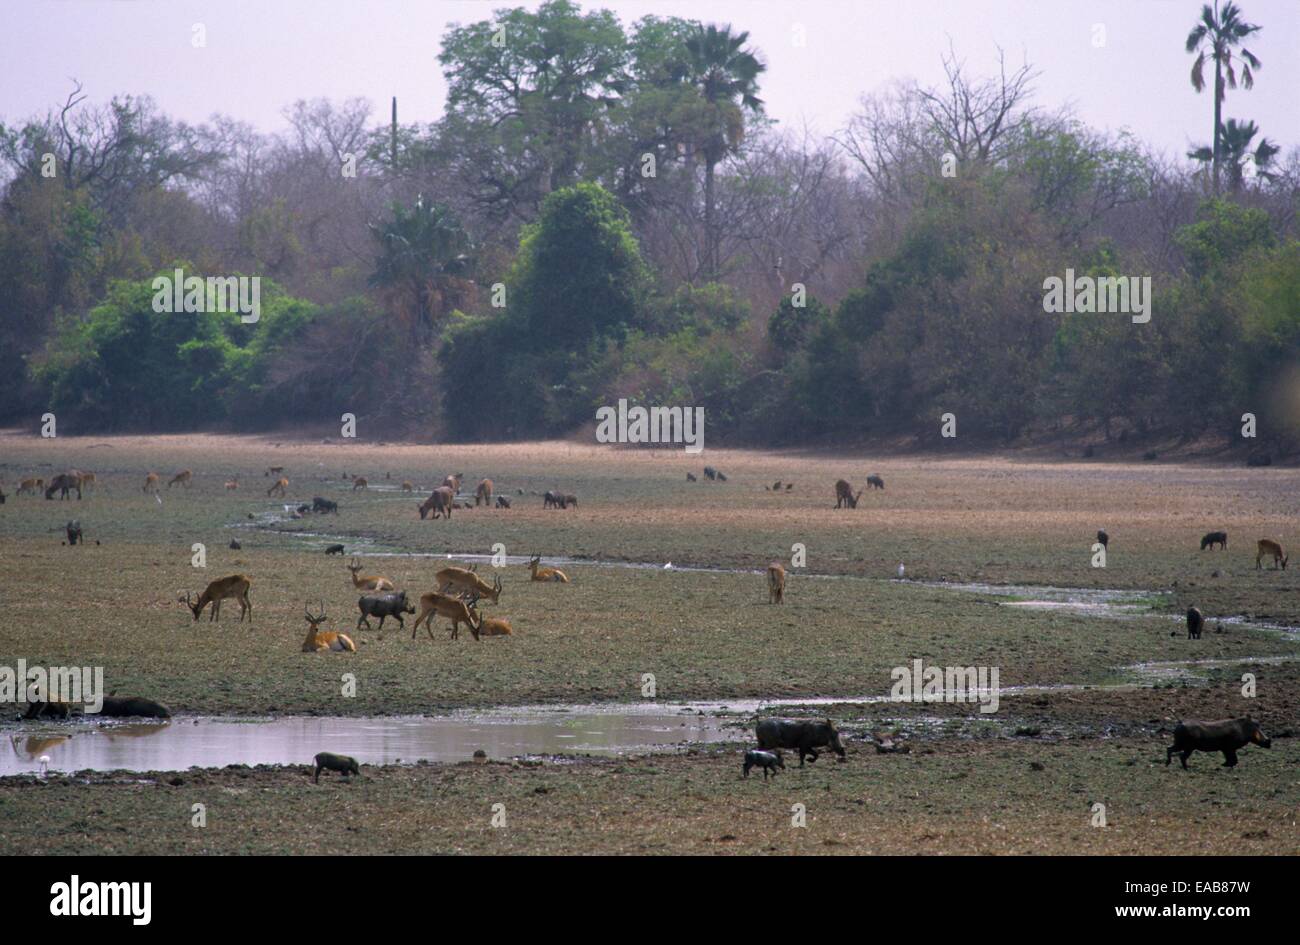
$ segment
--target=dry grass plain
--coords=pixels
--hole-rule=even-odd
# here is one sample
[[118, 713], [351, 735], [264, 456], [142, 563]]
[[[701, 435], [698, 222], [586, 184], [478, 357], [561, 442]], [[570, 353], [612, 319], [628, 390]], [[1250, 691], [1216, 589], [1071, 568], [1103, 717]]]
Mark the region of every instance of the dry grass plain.
[[[654, 672], [664, 700], [885, 694], [893, 667], [921, 658], [934, 665], [998, 665], [1001, 685], [1105, 684], [1134, 680], [1131, 664], [1189, 659], [1224, 661], [1196, 674], [1206, 684], [1084, 689], [1006, 699], [994, 725], [967, 706], [921, 708], [950, 719], [937, 728], [906, 706], [836, 706], [832, 711], [853, 736], [849, 763], [788, 771], [770, 785], [741, 780], [735, 750], [568, 764], [372, 768], [361, 783], [312, 785], [299, 768], [208, 771], [143, 778], [106, 775], [0, 780], [0, 852], [26, 848], [40, 830], [56, 850], [140, 852], [1296, 852], [1294, 726], [1300, 683], [1294, 664], [1249, 661], [1296, 654], [1295, 636], [1239, 628], [1186, 642], [1168, 613], [1121, 620], [997, 606], [995, 598], [890, 581], [902, 561], [910, 579], [1166, 591], [1152, 602], [1175, 615], [1193, 603], [1209, 615], [1300, 625], [1298, 572], [1254, 570], [1255, 538], [1295, 543], [1300, 472], [1201, 465], [1054, 463], [1008, 457], [862, 456], [708, 450], [703, 459], [672, 450], [632, 451], [563, 443], [468, 446], [300, 442], [214, 436], [62, 438], [0, 435], [0, 475], [10, 499], [0, 509], [0, 664], [104, 665], [109, 689], [155, 697], [179, 714], [400, 714], [497, 704], [638, 699], [641, 673]], [[516, 636], [476, 642], [363, 631], [355, 658], [301, 655], [303, 603], [324, 600], [334, 629], [352, 629], [357, 599], [343, 562], [322, 552], [335, 539], [364, 555], [367, 567], [418, 593], [433, 588], [434, 556], [492, 553], [573, 557], [570, 586], [530, 584], [521, 565], [507, 567], [498, 613], [514, 621]], [[1200, 754], [1189, 773], [1164, 768], [1162, 745], [1171, 719], [1244, 714], [1249, 708], [1275, 738], [1272, 752], [1248, 748], [1235, 772]], [[514, 509], [456, 511], [450, 521], [419, 521], [414, 507], [447, 472], [465, 472], [467, 487], [489, 475]], [[175, 596], [236, 570], [253, 576], [254, 621], [240, 625], [232, 601], [219, 624], [194, 623]], [[72, 467], [96, 471], [101, 485], [80, 503], [13, 495], [18, 479]], [[789, 555], [794, 542], [807, 546], [807, 573], [792, 569], [786, 606], [770, 608], [758, 574], [678, 570], [684, 566], [748, 571]], [[870, 472], [884, 476], [886, 490], [864, 492], [858, 510], [833, 510], [833, 482], [842, 476], [861, 488]], [[341, 514], [285, 521], [282, 507], [320, 495], [339, 501]], [[297, 813], [304, 799], [348, 799], [348, 817], [322, 824]], [[195, 487], [163, 489], [161, 504], [139, 490], [148, 470], [167, 477], [193, 468]], [[221, 829], [190, 830], [187, 805], [208, 797], [224, 811]], [[910, 755], [875, 755], [865, 736], [898, 729], [914, 746]], [[577, 509], [544, 512], [540, 492], [553, 488], [580, 496]], [[265, 496], [267, 466], [284, 466], [291, 483], [285, 500]], [[60, 527], [75, 514], [92, 544], [62, 547]], [[1199, 552], [1200, 535], [1222, 528], [1231, 536], [1227, 552]], [[1096, 529], [1112, 536], [1106, 569], [1090, 566]], [[515, 812], [506, 831], [487, 826], [493, 797]], [[356, 699], [337, 695], [341, 661], [359, 677]], [[1259, 698], [1246, 703], [1236, 680], [1246, 668], [1259, 676]], [[706, 462], [727, 472], [728, 483], [686, 482]], [[1111, 827], [1089, 828], [1089, 806], [1107, 802]], [[789, 827], [789, 806], [808, 803], [809, 828]], [[190, 566], [193, 542], [206, 544], [207, 570]], [[373, 489], [354, 493], [343, 474], [367, 476]], [[796, 486], [777, 495], [763, 488], [778, 479]], [[1176, 830], [1191, 805], [1197, 830]], [[419, 487], [414, 497], [396, 490], [407, 478]]]

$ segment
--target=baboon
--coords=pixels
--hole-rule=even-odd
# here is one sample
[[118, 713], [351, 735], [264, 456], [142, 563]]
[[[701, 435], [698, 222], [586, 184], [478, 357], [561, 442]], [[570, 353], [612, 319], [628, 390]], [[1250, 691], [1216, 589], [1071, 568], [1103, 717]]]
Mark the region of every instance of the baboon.
[[1186, 616], [1187, 628], [1187, 639], [1200, 639], [1204, 622], [1203, 616], [1197, 607], [1192, 607], [1187, 610]]
[[232, 550], [242, 550], [242, 545], [236, 539], [232, 539], [228, 547]]
[[497, 495], [495, 500], [497, 508], [511, 509], [511, 502], [509, 498], [503, 495]]
[[1096, 534], [1096, 541], [1104, 547], [1102, 548], [1108, 548], [1108, 542], [1109, 538], [1108, 533], [1104, 530], [1098, 530]]
[[836, 503], [835, 508], [838, 509], [844, 506], [851, 508], [856, 508], [858, 500], [862, 493], [862, 489], [855, 495], [850, 484], [846, 480], [840, 479], [835, 483]]
[[66, 526], [67, 542], [69, 546], [75, 546], [78, 542], [82, 540], [82, 529], [79, 520], [73, 520], [68, 522]]
[[784, 567], [779, 562], [774, 562], [768, 565], [767, 573], [769, 592], [769, 604], [783, 604], [786, 574]]
[[690, 472], [686, 472], [686, 478], [688, 482], [694, 482], [698, 481], [696, 476]]

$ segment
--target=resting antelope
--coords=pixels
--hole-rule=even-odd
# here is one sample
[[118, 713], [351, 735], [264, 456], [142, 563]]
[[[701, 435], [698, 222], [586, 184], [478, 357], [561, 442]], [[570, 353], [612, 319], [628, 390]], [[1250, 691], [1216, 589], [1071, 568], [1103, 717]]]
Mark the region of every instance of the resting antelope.
[[192, 600], [192, 596], [188, 591], [182, 600], [192, 612], [196, 622], [205, 606], [211, 605], [210, 622], [218, 620], [222, 600], [228, 598], [236, 598], [241, 606], [240, 623], [247, 613], [250, 623], [252, 611], [250, 594], [251, 588], [251, 579], [245, 575], [237, 574], [212, 581], [203, 592], [197, 601]]
[[151, 472], [147, 474], [142, 491], [146, 493], [152, 493], [156, 494], [159, 490], [159, 484], [160, 480], [158, 474]]
[[362, 575], [358, 573], [362, 567], [362, 563], [355, 557], [347, 567], [350, 572], [354, 586], [358, 589], [368, 591], [383, 591], [396, 589], [392, 581], [379, 575]]
[[320, 631], [318, 626], [328, 618], [322, 601], [319, 616], [314, 616], [304, 606], [305, 618], [309, 624], [309, 631], [301, 649], [303, 653], [334, 652], [356, 652], [357, 648], [352, 639], [344, 633], [333, 631]]
[[189, 488], [192, 483], [192, 470], [186, 469], [176, 474], [168, 483], [169, 490], [173, 484], [180, 483], [185, 488]]
[[509, 620], [505, 618], [494, 618], [482, 617], [480, 622], [479, 631], [479, 637], [489, 636], [506, 635], [512, 635], [512, 628]]
[[269, 496], [277, 494], [281, 497], [284, 497], [288, 484], [288, 479], [284, 477], [280, 477], [268, 490], [267, 495]]
[[368, 489], [368, 482], [366, 478], [358, 476], [353, 479], [352, 491], [357, 491], [359, 488], [363, 490]]
[[423, 621], [430, 639], [434, 639], [431, 627], [432, 618], [435, 614], [452, 619], [451, 638], [457, 640], [459, 627], [462, 622], [468, 625], [475, 639], [479, 639], [479, 630], [481, 619], [474, 607], [479, 598], [473, 596], [467, 601], [458, 597], [432, 592], [421, 595], [420, 602], [421, 606], [414, 625], [412, 640], [416, 638], [419, 625]]
[[439, 570], [435, 576], [440, 593], [446, 594], [450, 591], [473, 594], [478, 597], [490, 599], [493, 604], [498, 603], [501, 590], [500, 576], [494, 576], [494, 581], [491, 585], [470, 569], [452, 566]]
[[481, 480], [476, 489], [475, 496], [475, 507], [481, 503], [487, 507], [491, 507], [493, 492], [493, 483], [491, 479], [485, 478]]
[[565, 573], [559, 569], [548, 567], [540, 567], [540, 556], [533, 556], [528, 565], [531, 572], [531, 580], [537, 582], [554, 582], [569, 583], [569, 579]]
[[784, 567], [780, 563], [774, 562], [768, 565], [767, 574], [769, 593], [769, 603], [778, 604], [783, 603], [786, 574]]
[[45, 483], [44, 478], [27, 478], [22, 480], [17, 491], [19, 495], [26, 493], [35, 495], [38, 489], [43, 491]]
[[1261, 569], [1261, 560], [1266, 556], [1272, 556], [1275, 570], [1280, 566], [1285, 571], [1289, 556], [1285, 554], [1283, 548], [1279, 542], [1269, 539], [1260, 539], [1257, 543], [1257, 550], [1256, 565], [1257, 569]]
[[225, 482], [224, 486], [227, 491], [236, 491], [239, 487], [238, 478], [237, 476]]
[[856, 508], [858, 500], [862, 493], [862, 489], [854, 496], [850, 483], [845, 480], [841, 479], [835, 483], [836, 501], [835, 509], [838, 509], [845, 505], [849, 508]]

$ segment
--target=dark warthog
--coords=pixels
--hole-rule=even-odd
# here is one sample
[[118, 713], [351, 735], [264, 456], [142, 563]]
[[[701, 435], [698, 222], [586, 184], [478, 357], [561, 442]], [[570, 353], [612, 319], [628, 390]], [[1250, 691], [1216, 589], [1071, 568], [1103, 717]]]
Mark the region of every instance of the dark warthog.
[[358, 631], [364, 625], [366, 629], [371, 629], [368, 618], [375, 615], [380, 618], [379, 630], [382, 630], [385, 619], [390, 616], [397, 618], [400, 627], [404, 628], [403, 613], [415, 613], [415, 607], [409, 602], [405, 591], [401, 591], [379, 595], [366, 595], [359, 598], [358, 605], [360, 612], [357, 624]]
[[328, 546], [325, 550], [325, 555], [343, 555], [345, 552], [345, 545], [336, 543]]
[[68, 522], [65, 528], [68, 545], [75, 546], [80, 541], [82, 541], [82, 529], [79, 520], [74, 520]]
[[1204, 550], [1208, 547], [1212, 549], [1214, 544], [1219, 544], [1223, 550], [1226, 550], [1227, 538], [1226, 532], [1222, 531], [1216, 531], [1205, 534], [1201, 540], [1200, 549]]
[[124, 717], [171, 718], [171, 714], [167, 708], [151, 700], [133, 696], [125, 697], [109, 696], [104, 698], [100, 713], [101, 716]]
[[47, 500], [52, 499], [55, 492], [60, 492], [60, 500], [67, 499], [70, 490], [76, 489], [78, 501], [82, 499], [82, 479], [80, 475], [74, 472], [68, 472], [56, 476], [51, 480], [46, 489], [44, 495]]
[[1203, 614], [1195, 606], [1188, 609], [1186, 616], [1187, 628], [1187, 639], [1200, 639], [1204, 622]]
[[868, 476], [866, 482], [867, 480], [868, 487], [884, 490], [884, 483], [882, 477], [874, 474]]
[[544, 509], [553, 508], [561, 508], [563, 497], [559, 494], [553, 491], [547, 491], [543, 497], [544, 501], [543, 505]]
[[703, 470], [706, 479], [715, 481], [717, 473], [716, 469], [710, 466], [705, 466]]
[[36, 701], [29, 703], [28, 708], [19, 720], [34, 720], [44, 718], [70, 719], [71, 715], [72, 703]]
[[770, 776], [775, 776], [777, 768], [784, 769], [784, 761], [779, 751], [772, 752], [756, 749], [749, 749], [745, 753], [742, 771], [744, 777], [748, 777], [751, 767], [758, 766], [763, 769], [764, 781]]
[[1247, 716], [1242, 718], [1210, 722], [1183, 721], [1174, 729], [1174, 745], [1167, 749], [1167, 765], [1171, 762], [1173, 754], [1180, 754], [1183, 768], [1188, 768], [1187, 760], [1194, 751], [1214, 752], [1221, 751], [1225, 758], [1224, 767], [1233, 767], [1237, 765], [1237, 750], [1252, 742], [1266, 748], [1271, 748], [1271, 741], [1263, 732], [1259, 724]]
[[434, 490], [428, 499], [418, 507], [421, 520], [425, 519], [429, 512], [433, 512], [433, 520], [443, 515], [450, 519], [453, 506], [455, 493], [450, 487], [440, 486]]
[[846, 761], [846, 755], [832, 721], [828, 719], [821, 721], [799, 721], [776, 719], [763, 719], [757, 722], [756, 732], [760, 750], [782, 749], [799, 750], [800, 766], [804, 766], [805, 756], [810, 756], [814, 763], [820, 755], [815, 748], [829, 747], [838, 755], [841, 762]]
[[312, 511], [320, 513], [329, 513], [338, 514], [338, 503], [321, 497], [315, 496], [312, 502]]
[[359, 765], [355, 758], [322, 751], [315, 756], [315, 782], [318, 784], [321, 770], [330, 770], [339, 772], [345, 776], [352, 775], [360, 776]]

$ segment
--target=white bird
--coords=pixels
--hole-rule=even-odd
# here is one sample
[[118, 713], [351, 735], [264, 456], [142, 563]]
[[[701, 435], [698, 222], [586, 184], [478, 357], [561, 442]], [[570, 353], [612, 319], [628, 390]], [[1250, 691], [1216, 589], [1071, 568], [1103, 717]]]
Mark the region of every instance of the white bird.
[[898, 576], [901, 580], [904, 576], [905, 572], [904, 564], [900, 562], [897, 571]]
[[672, 564], [673, 563], [669, 562], [664, 565], [664, 569], [670, 569], [672, 568]]
[[48, 755], [43, 755], [39, 757], [40, 771], [40, 778], [44, 779], [47, 773], [47, 769], [51, 759]]
[[155, 494], [155, 498], [158, 504], [161, 505], [162, 503], [161, 497], [156, 493]]

